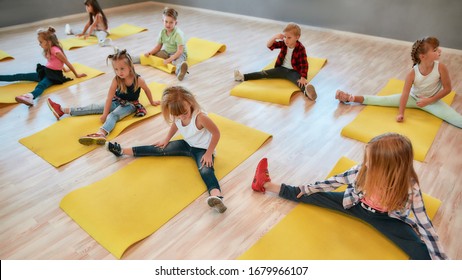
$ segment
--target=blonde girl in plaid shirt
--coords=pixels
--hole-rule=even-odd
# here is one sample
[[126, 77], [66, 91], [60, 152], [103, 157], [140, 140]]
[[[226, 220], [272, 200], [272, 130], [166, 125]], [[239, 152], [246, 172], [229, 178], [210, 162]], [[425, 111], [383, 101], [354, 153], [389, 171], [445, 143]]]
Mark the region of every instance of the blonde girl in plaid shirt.
[[[271, 181], [267, 168], [267, 161], [265, 157], [258, 165], [252, 185], [252, 190], [262, 192], [269, 191], [289, 200], [311, 204], [335, 210], [361, 219], [373, 226], [397, 245], [413, 259], [448, 259], [439, 241], [438, 236], [426, 212], [419, 184], [418, 178], [413, 166], [413, 154], [412, 145], [407, 137], [394, 133], [386, 133], [373, 138], [366, 146], [363, 164], [357, 165], [341, 174], [336, 175], [322, 181], [296, 187], [283, 184], [276, 184]], [[348, 185], [345, 192], [331, 192], [344, 184]]]

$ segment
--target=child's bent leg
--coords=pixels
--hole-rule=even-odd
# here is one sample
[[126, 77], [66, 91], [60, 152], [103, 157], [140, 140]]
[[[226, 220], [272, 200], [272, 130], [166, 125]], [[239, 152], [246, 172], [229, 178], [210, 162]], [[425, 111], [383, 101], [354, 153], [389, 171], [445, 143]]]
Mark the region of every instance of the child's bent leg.
[[[214, 168], [213, 165], [209, 167], [204, 164], [201, 163], [201, 160], [206, 151], [205, 149], [195, 148], [191, 148], [191, 153], [195, 161], [202, 179], [206, 185], [207, 188], [210, 195], [212, 195], [212, 191], [216, 192], [218, 190], [221, 194], [221, 190], [218, 181], [214, 172]], [[213, 155], [212, 157], [212, 162], [213, 160]]]
[[110, 133], [114, 128], [116, 123], [127, 116], [135, 112], [135, 106], [132, 104], [128, 104], [124, 106], [117, 106], [107, 117], [105, 122], [101, 128], [103, 130], [106, 132], [106, 135]]
[[97, 37], [98, 43], [101, 46], [109, 46], [111, 44], [112, 40], [108, 38], [107, 37], [108, 33], [106, 31], [98, 30], [96, 31], [94, 31], [94, 35]]
[[172, 64], [176, 66], [176, 70], [175, 73], [179, 81], [182, 81], [188, 70], [188, 66], [187, 61], [186, 63], [187, 58], [186, 54], [183, 52], [180, 57], [173, 61]]
[[162, 50], [158, 51], [158, 52], [153, 55], [155, 56], [163, 59], [167, 59], [169, 58], [169, 54], [164, 50]]
[[435, 116], [459, 128], [462, 128], [462, 115], [458, 113], [450, 106], [441, 100], [438, 101], [422, 108], [421, 109], [423, 110], [434, 115]]

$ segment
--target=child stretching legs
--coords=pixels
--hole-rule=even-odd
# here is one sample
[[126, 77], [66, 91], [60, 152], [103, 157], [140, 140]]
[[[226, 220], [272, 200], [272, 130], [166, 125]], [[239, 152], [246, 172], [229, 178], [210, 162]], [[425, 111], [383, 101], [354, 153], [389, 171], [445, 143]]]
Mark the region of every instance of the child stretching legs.
[[404, 113], [406, 108], [417, 108], [427, 112], [459, 128], [462, 128], [462, 115], [458, 113], [451, 107], [441, 100], [444, 97], [451, 92], [451, 81], [446, 66], [438, 61], [441, 55], [441, 51], [438, 39], [434, 37], [427, 37], [415, 42], [411, 51], [411, 55], [414, 65], [411, 71], [407, 74], [402, 94], [398, 94], [386, 96], [372, 96], [368, 95], [362, 96], [355, 96], [340, 90], [337, 90], [335, 98], [342, 102], [355, 102], [367, 105], [385, 106], [392, 107], [399, 107], [399, 111], [396, 117], [397, 122], [404, 122]]
[[[335, 175], [325, 180], [295, 187], [284, 184], [276, 184], [272, 182], [268, 173], [266, 157], [259, 162], [252, 185], [252, 190], [259, 192], [267, 191], [279, 194], [280, 197], [290, 200], [314, 205], [334, 210], [360, 219], [368, 223], [383, 234], [398, 246], [413, 259], [448, 259], [439, 242], [439, 238], [426, 212], [419, 184], [418, 178], [413, 166], [413, 152], [411, 142], [404, 136], [394, 133], [387, 133], [373, 138], [366, 146], [363, 163], [355, 166], [341, 174]], [[342, 185], [347, 185], [345, 192], [332, 192]]]
[[[117, 156], [127, 155], [136, 157], [147, 156], [191, 156], [195, 161], [201, 176], [208, 189], [209, 196], [207, 200], [208, 205], [221, 213], [225, 212], [227, 208], [224, 204], [219, 184], [214, 172], [214, 152], [220, 137], [220, 133], [218, 128], [214, 123], [201, 109], [194, 96], [189, 91], [182, 87], [178, 86], [165, 88], [161, 102], [162, 112], [165, 120], [171, 124], [170, 130], [164, 139], [152, 145], [128, 148], [123, 149], [117, 142], [108, 144], [108, 150]], [[169, 141], [178, 132], [183, 136], [184, 140], [179, 140]]]
[[144, 91], [151, 105], [156, 107], [161, 102], [153, 100], [151, 92], [144, 79], [136, 73], [130, 56], [125, 49], [108, 56], [107, 60], [111, 60], [115, 74], [110, 87], [104, 104], [93, 104], [82, 107], [63, 108], [60, 104], [53, 102], [50, 98], [47, 101], [48, 106], [58, 121], [63, 115], [68, 114], [71, 116], [79, 116], [95, 114], [101, 114], [100, 120], [103, 124], [96, 133], [92, 133], [79, 138], [79, 143], [86, 145], [93, 145], [91, 144], [104, 145], [106, 142], [106, 137], [114, 128], [117, 122], [131, 114], [135, 113], [135, 116], [144, 116], [146, 112], [145, 108], [139, 101], [141, 89]]

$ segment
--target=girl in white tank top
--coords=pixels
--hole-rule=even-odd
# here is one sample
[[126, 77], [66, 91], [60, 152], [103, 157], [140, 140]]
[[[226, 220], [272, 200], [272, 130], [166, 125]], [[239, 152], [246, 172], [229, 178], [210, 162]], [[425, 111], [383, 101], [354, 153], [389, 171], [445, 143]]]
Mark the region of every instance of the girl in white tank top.
[[355, 102], [370, 105], [392, 107], [398, 107], [399, 111], [396, 117], [396, 122], [404, 122], [405, 108], [414, 108], [423, 110], [459, 128], [462, 128], [462, 115], [457, 112], [441, 99], [450, 93], [452, 89], [450, 77], [446, 66], [438, 61], [441, 55], [441, 51], [438, 39], [434, 37], [427, 37], [416, 41], [413, 45], [411, 55], [414, 65], [411, 71], [407, 74], [403, 90], [401, 94], [397, 94], [385, 96], [363, 95], [355, 96], [340, 90], [337, 90], [335, 98], [344, 103], [351, 102]]
[[[108, 150], [117, 156], [128, 155], [137, 157], [144, 156], [190, 156], [195, 160], [197, 167], [210, 195], [207, 200], [207, 204], [221, 213], [225, 212], [227, 208], [223, 202], [223, 198], [219, 184], [214, 172], [214, 152], [220, 137], [220, 132], [218, 128], [214, 123], [201, 109], [194, 96], [187, 90], [180, 86], [173, 86], [165, 89], [163, 93], [161, 104], [163, 116], [167, 122], [171, 124], [169, 131], [164, 139], [152, 145], [127, 148], [122, 148], [117, 142], [108, 144]], [[172, 137], [178, 133], [182, 135], [184, 139], [171, 141]]]

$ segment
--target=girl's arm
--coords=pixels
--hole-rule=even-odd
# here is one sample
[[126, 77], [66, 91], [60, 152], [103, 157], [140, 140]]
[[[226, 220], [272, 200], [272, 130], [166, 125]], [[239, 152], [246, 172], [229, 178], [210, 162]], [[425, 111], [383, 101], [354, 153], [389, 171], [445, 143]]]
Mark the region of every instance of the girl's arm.
[[280, 33], [275, 35], [267, 42], [267, 46], [269, 49], [273, 45], [276, 40], [283, 40], [284, 38], [284, 34]]
[[[416, 183], [413, 188], [413, 193], [411, 210], [413, 213], [416, 220], [416, 224], [419, 234], [426, 245], [432, 259], [448, 259], [447, 255], [443, 251], [443, 249], [440, 243], [438, 235], [435, 230], [432, 223], [427, 214], [425, 208], [423, 201], [422, 196], [420, 189]], [[412, 221], [408, 217], [406, 222], [410, 222], [412, 225]]]
[[168, 133], [164, 139], [164, 140], [161, 141], [154, 144], [154, 146], [156, 146], [163, 149], [164, 148], [167, 146], [171, 139], [176, 133], [178, 130], [178, 129], [175, 123], [172, 123], [172, 124]]
[[407, 75], [406, 77], [404, 86], [400, 101], [399, 110], [396, 120], [398, 122], [402, 122], [404, 119], [404, 113], [409, 96], [410, 92], [415, 76], [415, 73], [413, 68]]
[[197, 128], [201, 130], [202, 127], [206, 129], [211, 133], [212, 137], [211, 141], [208, 148], [207, 149], [201, 160], [202, 166], [212, 167], [213, 165], [213, 158], [212, 156], [220, 138], [220, 132], [218, 128], [212, 120], [205, 114], [201, 112], [197, 116]]
[[65, 64], [74, 74], [77, 78], [79, 78], [87, 76], [85, 73], [80, 74], [76, 72], [75, 68], [73, 66], [68, 60], [66, 56], [61, 52], [56, 52], [55, 54], [57, 58]]
[[138, 77], [138, 82], [140, 86], [144, 91], [151, 105], [154, 106], [160, 105], [160, 101], [154, 101], [152, 97], [152, 95], [150, 89], [147, 85], [144, 79], [140, 77]]
[[90, 27], [90, 21], [87, 21], [87, 22], [82, 32], [83, 33], [81, 33], [76, 36], [80, 37], [85, 35], [86, 36], [85, 34], [86, 34], [87, 29]]
[[92, 23], [88, 32], [88, 35], [91, 35], [92, 33], [98, 25], [99, 24], [103, 21], [103, 17], [102, 17], [101, 13], [98, 13], [94, 18], [93, 25]]
[[354, 183], [356, 179], [357, 174], [361, 166], [357, 165], [351, 168], [343, 173], [333, 176], [323, 181], [318, 181], [312, 184], [305, 185], [299, 186], [301, 191], [299, 197], [305, 194], [309, 195], [318, 192], [325, 192], [332, 191], [338, 188], [343, 185], [348, 185]]
[[423, 98], [416, 102], [419, 107], [424, 107], [430, 104], [432, 104], [443, 98], [450, 93], [452, 89], [451, 82], [448, 71], [446, 67], [446, 66], [441, 63], [439, 63], [438, 71], [439, 70], [441, 82], [442, 84], [442, 88], [439, 92], [432, 96], [428, 98]]
[[117, 82], [115, 78], [114, 78], [109, 89], [105, 104], [104, 108], [103, 113], [100, 118], [101, 122], [103, 123], [105, 122], [107, 117], [110, 112], [110, 109], [112, 104], [112, 100], [115, 95], [117, 87]]
[[176, 52], [168, 58], [169, 59], [164, 60], [165, 65], [166, 64], [170, 63], [180, 57], [184, 51], [184, 45], [179, 45]]
[[159, 43], [152, 49], [152, 50], [147, 53], [143, 54], [147, 57], [151, 55], [155, 55], [157, 52], [161, 50], [163, 44]]

